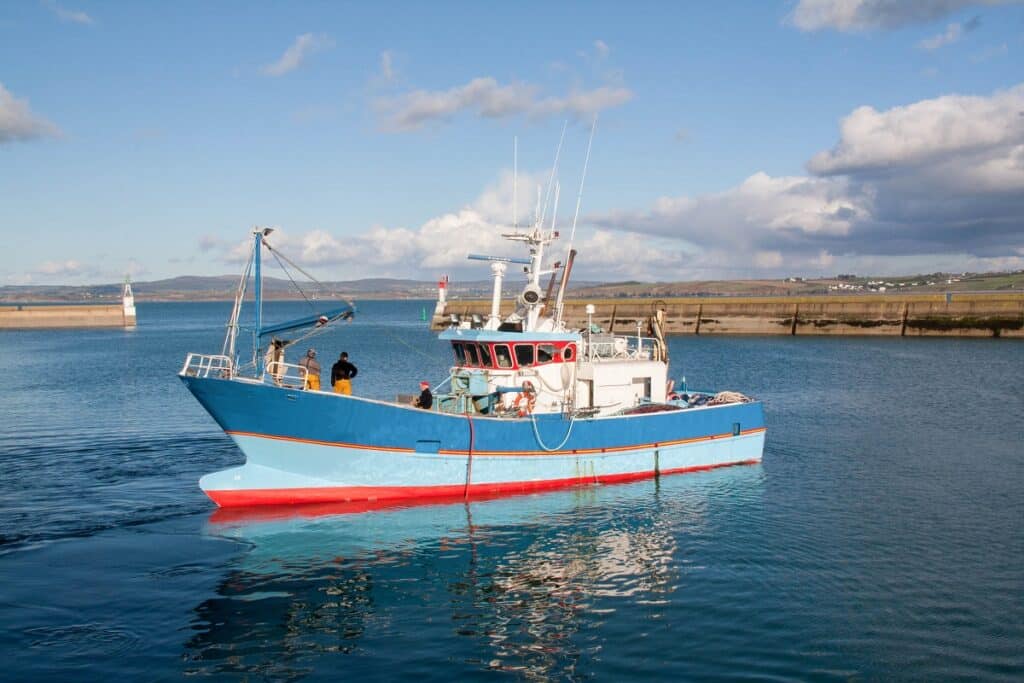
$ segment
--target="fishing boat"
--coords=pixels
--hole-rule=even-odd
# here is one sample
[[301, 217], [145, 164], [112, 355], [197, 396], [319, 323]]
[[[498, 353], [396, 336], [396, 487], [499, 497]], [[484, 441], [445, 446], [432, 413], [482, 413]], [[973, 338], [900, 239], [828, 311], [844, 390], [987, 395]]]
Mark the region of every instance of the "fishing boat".
[[[221, 354], [189, 353], [179, 374], [183, 383], [245, 455], [245, 464], [201, 477], [200, 488], [221, 507], [485, 496], [625, 481], [762, 461], [766, 428], [761, 403], [736, 392], [691, 391], [669, 379], [669, 356], [660, 315], [638, 322], [635, 336], [603, 332], [589, 319], [584, 329], [573, 329], [563, 320], [563, 301], [576, 253], [570, 246], [564, 261], [545, 266], [545, 254], [560, 235], [541, 214], [529, 229], [514, 229], [503, 237], [526, 248], [526, 257], [468, 255], [491, 265], [493, 292], [489, 316], [453, 316], [439, 338], [451, 346], [453, 362], [446, 380], [433, 388], [432, 406], [424, 409], [404, 399], [388, 401], [318, 389], [305, 368], [284, 358], [290, 345], [354, 315], [354, 304], [327, 309], [298, 320], [264, 326], [262, 316], [261, 263], [264, 251], [299, 268], [268, 243], [269, 230], [255, 228], [248, 262], [242, 274]], [[243, 302], [250, 278], [254, 292], [253, 356], [243, 364], [236, 348]], [[509, 315], [500, 315], [504, 279], [511, 266], [521, 268], [526, 280]], [[540, 283], [549, 274], [546, 290]]]

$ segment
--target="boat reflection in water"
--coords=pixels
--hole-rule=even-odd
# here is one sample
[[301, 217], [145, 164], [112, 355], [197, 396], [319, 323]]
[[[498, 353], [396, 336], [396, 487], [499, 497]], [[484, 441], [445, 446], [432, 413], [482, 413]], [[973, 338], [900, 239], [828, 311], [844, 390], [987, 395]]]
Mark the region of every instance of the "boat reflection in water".
[[197, 607], [193, 636], [186, 645], [187, 673], [249, 673], [272, 678], [292, 678], [344, 668], [348, 674], [375, 674], [387, 663], [394, 675], [417, 675], [443, 665], [449, 671], [508, 670], [529, 678], [570, 677], [611, 643], [602, 625], [614, 611], [644, 610], [643, 619], [656, 618], [674, 592], [685, 589], [689, 572], [702, 570], [687, 555], [712, 532], [707, 519], [728, 516], [730, 505], [746, 505], [760, 496], [761, 468], [732, 468], [698, 475], [522, 496], [401, 507], [363, 503], [281, 508], [221, 509], [211, 514], [206, 534], [247, 544], [212, 596]]

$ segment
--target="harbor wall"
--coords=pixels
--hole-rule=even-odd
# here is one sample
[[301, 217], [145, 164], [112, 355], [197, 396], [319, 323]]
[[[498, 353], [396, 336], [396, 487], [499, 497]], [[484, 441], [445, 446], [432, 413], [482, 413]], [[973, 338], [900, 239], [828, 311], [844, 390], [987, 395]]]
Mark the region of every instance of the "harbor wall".
[[[665, 333], [670, 334], [755, 334], [759, 335], [902, 336], [1024, 337], [1024, 293], [952, 293], [942, 294], [848, 295], [789, 297], [703, 297], [660, 299], [622, 299], [568, 300], [565, 305], [565, 320], [570, 327], [586, 328], [585, 306], [592, 303], [596, 309], [592, 322], [605, 330], [620, 333], [635, 333], [638, 320], [645, 327], [650, 316], [660, 308], [665, 312]], [[434, 330], [450, 326], [450, 314], [486, 317], [490, 309], [490, 301], [449, 301], [444, 311], [435, 312], [431, 325]], [[502, 302], [502, 316], [512, 312], [512, 302]]]
[[127, 314], [123, 305], [119, 303], [106, 305], [0, 305], [0, 329], [82, 328], [103, 327], [132, 327], [136, 325], [135, 313]]

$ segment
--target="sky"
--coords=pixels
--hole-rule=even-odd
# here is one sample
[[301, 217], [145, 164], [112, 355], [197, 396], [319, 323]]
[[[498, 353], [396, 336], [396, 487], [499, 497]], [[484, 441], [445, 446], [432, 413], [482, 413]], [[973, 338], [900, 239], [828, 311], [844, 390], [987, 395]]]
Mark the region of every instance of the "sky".
[[[144, 2], [25, 0], [0, 6], [0, 285], [97, 283], [238, 272], [253, 225], [275, 227], [272, 243], [323, 280], [377, 277], [483, 279], [489, 271], [464, 257], [471, 252], [522, 256], [500, 236], [514, 221], [530, 225], [548, 187], [563, 126], [566, 135], [557, 166], [559, 251], [567, 249], [591, 126], [597, 122], [575, 239], [578, 276], [589, 280], [674, 280], [1024, 269], [1024, 4], [994, 0], [767, 0], [715, 3], [623, 2], [540, 3]], [[513, 182], [513, 139], [518, 146], [518, 180]]]

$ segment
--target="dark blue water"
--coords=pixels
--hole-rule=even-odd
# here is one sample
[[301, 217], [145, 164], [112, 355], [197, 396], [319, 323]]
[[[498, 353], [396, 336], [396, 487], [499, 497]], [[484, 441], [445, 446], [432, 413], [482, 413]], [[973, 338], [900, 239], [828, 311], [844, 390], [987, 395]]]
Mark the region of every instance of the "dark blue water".
[[[252, 680], [337, 680], [343, 678], [664, 680], [738, 677], [779, 680], [1022, 680], [1024, 666], [1024, 344], [1009, 340], [678, 337], [671, 341], [674, 376], [685, 373], [691, 387], [739, 389], [763, 399], [770, 428], [764, 464], [629, 484], [471, 503], [323, 515], [244, 518], [216, 513], [196, 486], [199, 475], [240, 462], [242, 457], [174, 377], [188, 351], [218, 351], [228, 304], [141, 304], [136, 331], [2, 332], [0, 456], [0, 656], [4, 680], [173, 680], [192, 675]], [[357, 321], [313, 342], [325, 364], [347, 349], [360, 369], [355, 392], [385, 399], [444, 377], [449, 352], [418, 321], [423, 304], [366, 302]], [[270, 304], [270, 320], [303, 313], [299, 304]]]

